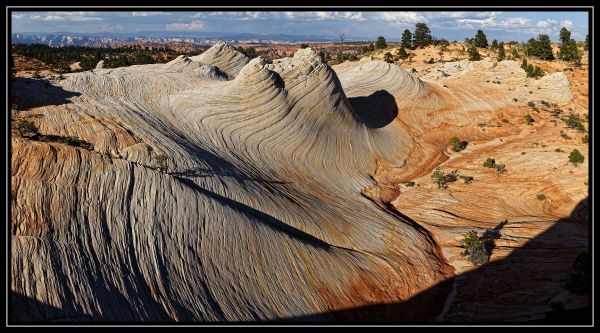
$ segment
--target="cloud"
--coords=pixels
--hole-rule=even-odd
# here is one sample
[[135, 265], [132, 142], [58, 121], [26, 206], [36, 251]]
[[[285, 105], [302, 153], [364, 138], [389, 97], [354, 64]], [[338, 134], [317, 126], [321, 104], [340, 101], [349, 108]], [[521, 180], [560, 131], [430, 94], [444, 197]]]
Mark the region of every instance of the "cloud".
[[135, 11], [137, 12], [132, 12], [132, 16], [137, 16], [141, 17], [154, 16], [171, 15], [172, 14], [168, 12], [154, 11]]
[[200, 31], [204, 30], [205, 26], [201, 21], [193, 21], [189, 23], [173, 23], [167, 24], [165, 25], [165, 29], [171, 31]]
[[272, 13], [277, 17], [295, 22], [325, 21], [365, 21], [366, 19], [361, 12], [321, 12], [314, 11], [310, 12], [292, 12]]
[[373, 18], [386, 22], [394, 24], [407, 24], [425, 23], [430, 20], [426, 17], [426, 13], [416, 12], [379, 12], [374, 14]]
[[38, 14], [13, 14], [13, 18], [22, 19], [27, 19], [35, 21], [73, 21], [77, 22], [90, 21], [102, 21], [103, 18], [96, 16], [96, 12], [45, 12]]
[[569, 20], [564, 20], [560, 22], [560, 25], [567, 28], [568, 29], [569, 29], [573, 26], [573, 22]]

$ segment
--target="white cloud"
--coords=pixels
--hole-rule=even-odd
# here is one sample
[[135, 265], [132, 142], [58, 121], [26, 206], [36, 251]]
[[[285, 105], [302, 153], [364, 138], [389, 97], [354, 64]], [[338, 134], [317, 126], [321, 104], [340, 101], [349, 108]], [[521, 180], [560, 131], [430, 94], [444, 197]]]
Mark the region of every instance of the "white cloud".
[[173, 23], [167, 24], [165, 25], [165, 29], [171, 31], [200, 31], [204, 30], [205, 26], [201, 21], [193, 21], [189, 23]]
[[36, 21], [74, 21], [78, 22], [85, 21], [99, 21], [104, 20], [100, 17], [97, 17], [95, 12], [46, 12], [39, 14], [18, 14], [21, 15], [17, 18], [21, 19], [24, 18]]
[[560, 25], [563, 27], [567, 27], [565, 28], [569, 29], [573, 26], [573, 22], [569, 20], [564, 20], [560, 22]]
[[411, 24], [421, 23], [425, 23], [430, 20], [424, 14], [426, 13], [414, 12], [379, 12], [374, 14], [374, 18], [377, 19], [394, 24], [410, 23]]
[[132, 12], [132, 16], [138, 16], [142, 17], [153, 16], [157, 16], [170, 15], [172, 14], [168, 12], [154, 11], [135, 11], [137, 12]]
[[544, 20], [538, 21], [535, 26], [538, 28], [543, 29], [548, 29], [557, 24], [558, 22], [555, 20], [550, 19], [546, 19]]
[[282, 18], [289, 20], [298, 22], [319, 21], [340, 21], [344, 20], [355, 21], [365, 21], [366, 19], [361, 12], [318, 12], [314, 11], [312, 12], [294, 12], [272, 13], [275, 15]]

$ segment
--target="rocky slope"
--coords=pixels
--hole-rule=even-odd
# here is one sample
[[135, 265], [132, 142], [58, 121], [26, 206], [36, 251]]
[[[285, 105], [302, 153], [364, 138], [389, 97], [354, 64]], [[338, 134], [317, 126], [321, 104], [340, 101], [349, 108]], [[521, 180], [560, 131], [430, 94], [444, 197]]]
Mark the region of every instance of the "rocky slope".
[[[431, 289], [463, 270], [448, 250], [447, 238], [458, 237], [457, 229], [431, 226], [447, 223], [435, 217], [417, 218], [411, 209], [435, 210], [420, 201], [430, 192], [415, 196], [416, 204], [401, 197], [396, 183], [427, 176], [432, 168], [448, 158], [441, 149], [449, 134], [435, 136], [431, 130], [492, 120], [500, 110], [515, 106], [512, 97], [499, 98], [504, 87], [493, 84], [457, 84], [422, 80], [396, 66], [367, 59], [330, 68], [310, 49], [299, 50], [293, 56], [268, 63], [260, 57], [250, 60], [227, 44], [219, 43], [198, 57], [179, 57], [170, 63], [103, 69], [68, 75], [48, 88], [36, 82], [14, 82], [13, 93], [34, 96], [34, 106], [20, 115], [37, 123], [44, 138], [77, 137], [90, 145], [85, 149], [54, 140], [34, 140], [12, 137], [11, 287], [14, 317], [20, 320], [237, 321], [305, 319], [314, 320], [353, 319], [336, 315], [336, 311], [411, 301], [410, 306], [375, 319], [432, 320], [443, 311], [447, 319], [464, 319], [448, 305], [449, 287]], [[532, 96], [541, 99], [552, 95], [560, 101], [571, 99], [563, 76], [540, 79]], [[533, 307], [534, 318], [547, 308]], [[167, 157], [167, 165], [158, 165], [161, 154]]]

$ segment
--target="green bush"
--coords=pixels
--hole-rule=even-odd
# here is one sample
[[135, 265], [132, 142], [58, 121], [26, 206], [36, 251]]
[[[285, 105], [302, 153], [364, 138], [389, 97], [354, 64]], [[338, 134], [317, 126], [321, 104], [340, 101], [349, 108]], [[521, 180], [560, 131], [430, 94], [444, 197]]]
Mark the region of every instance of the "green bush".
[[503, 164], [496, 164], [495, 169], [496, 167], [496, 172], [500, 174], [505, 173], [506, 171], [505, 165]]
[[154, 168], [162, 172], [166, 172], [168, 168], [168, 158], [167, 156], [163, 154], [160, 154], [154, 157]]
[[590, 136], [586, 135], [582, 137], [582, 142], [588, 144], [589, 142], [589, 137]]
[[444, 187], [446, 184], [446, 174], [442, 171], [440, 167], [436, 167], [431, 177], [434, 183], [440, 188]]
[[30, 138], [31, 138], [35, 137], [39, 135], [39, 128], [32, 122], [27, 120], [21, 119], [16, 123], [14, 127], [19, 133], [21, 137]]
[[575, 149], [570, 153], [569, 157], [569, 161], [575, 165], [575, 166], [579, 163], [583, 163], [584, 159], [585, 159], [583, 155], [576, 149]]
[[452, 137], [450, 140], [451, 150], [455, 152], [459, 152], [467, 148], [468, 142], [466, 141], [462, 141], [457, 137]]
[[466, 256], [469, 262], [475, 265], [480, 265], [485, 264], [489, 262], [489, 253], [486, 247], [484, 242], [477, 236], [477, 231], [472, 230], [467, 233], [462, 241], [462, 246], [465, 250], [461, 252], [461, 256]]
[[470, 61], [476, 61], [481, 60], [481, 57], [475, 45], [471, 44], [471, 45], [468, 50], [469, 60]]
[[503, 118], [502, 121], [504, 123], [509, 123], [509, 120], [505, 118]]
[[567, 127], [576, 129], [581, 133], [585, 132], [585, 128], [583, 124], [582, 120], [579, 115], [574, 113], [570, 113], [568, 117], [565, 119], [563, 119]]
[[394, 59], [393, 60], [393, 56], [390, 52], [386, 52], [384, 55], [384, 61], [387, 63], [393, 63]]
[[524, 117], [524, 118], [527, 123], [527, 125], [533, 125], [531, 124], [535, 121], [534, 120], [531, 116], [530, 114], [526, 114]]
[[469, 183], [473, 181], [475, 179], [471, 176], [468, 176], [462, 175], [458, 177], [463, 180], [464, 183]]
[[539, 194], [536, 196], [538, 200], [542, 201], [546, 199], [546, 196], [543, 194]]
[[561, 133], [561, 137], [567, 140], [573, 139], [565, 133]]
[[490, 158], [487, 158], [485, 162], [483, 164], [484, 167], [489, 168], [494, 168], [496, 167], [496, 163], [494, 159]]

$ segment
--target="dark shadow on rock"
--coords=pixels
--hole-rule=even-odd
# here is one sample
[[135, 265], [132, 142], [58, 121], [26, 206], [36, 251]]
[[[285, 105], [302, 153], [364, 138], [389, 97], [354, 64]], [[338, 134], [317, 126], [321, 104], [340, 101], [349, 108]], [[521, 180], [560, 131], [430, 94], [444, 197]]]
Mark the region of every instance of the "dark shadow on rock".
[[368, 96], [354, 97], [348, 99], [353, 108], [356, 118], [370, 128], [381, 128], [392, 122], [398, 116], [398, 109], [394, 96], [385, 90], [379, 90]]
[[179, 171], [169, 173], [174, 176], [194, 178], [215, 177], [230, 177], [235, 178], [238, 182], [243, 183], [247, 181], [268, 184], [285, 184], [288, 182], [267, 179], [259, 177], [251, 177], [244, 174], [240, 172], [237, 172], [235, 168], [229, 167], [231, 168], [227, 168], [219, 170], [214, 168], [195, 168]]
[[[589, 204], [587, 198], [579, 203], [568, 219], [561, 219], [550, 228], [519, 248], [515, 249], [505, 258], [491, 262], [476, 269], [444, 281], [403, 302], [388, 304], [379, 304], [268, 321], [267, 323], [382, 323], [435, 323], [438, 317], [444, 323], [465, 323], [504, 324], [516, 321], [523, 324], [586, 325], [592, 322], [591, 302], [572, 308], [556, 305], [557, 301], [548, 299], [546, 303], [540, 303], [540, 296], [548, 287], [548, 279], [564, 287], [556, 287], [551, 296], [565, 291], [569, 273], [574, 272], [573, 263], [579, 253], [589, 251]], [[114, 286], [99, 282], [95, 292], [98, 305], [94, 315], [84, 314], [71, 298], [62, 301], [67, 305], [63, 310], [10, 291], [9, 323], [86, 322], [103, 322], [107, 320], [100, 313], [112, 313], [111, 305], [129, 301]], [[328, 245], [286, 225], [267, 215], [242, 204], [203, 189], [188, 179], [180, 178], [183, 183], [222, 203], [259, 218], [272, 226], [299, 237], [302, 241], [328, 249]], [[152, 317], [137, 320], [155, 322], [173, 320], [164, 313], [154, 313]], [[180, 308], [182, 321], [192, 323], [192, 315], [187, 309]], [[118, 315], [114, 313], [109, 317], [136, 319], [134, 311]], [[510, 227], [511, 221], [500, 223], [497, 228]], [[563, 241], [564, 246], [556, 247], [557, 239]], [[148, 309], [159, 308], [156, 304], [148, 304]], [[536, 309], [531, 314], [526, 313], [531, 309]]]
[[52, 105], [59, 105], [71, 103], [70, 98], [82, 95], [77, 92], [66, 91], [62, 87], [53, 85], [51, 82], [43, 79], [38, 79], [18, 77], [10, 80], [11, 94], [11, 102], [15, 104], [19, 110], [27, 110], [31, 108]]
[[[403, 302], [390, 304], [379, 304], [271, 321], [285, 323], [294, 322], [379, 323], [471, 323], [498, 324], [514, 322], [525, 324], [554, 324], [587, 325], [592, 324], [591, 299], [573, 308], [565, 308], [564, 304], [556, 308], [557, 300], [552, 301], [552, 296], [567, 292], [566, 286], [569, 274], [574, 271], [573, 264], [578, 254], [589, 250], [589, 204], [587, 198], [580, 202], [569, 217], [558, 221], [550, 228], [519, 248], [514, 249], [506, 258], [493, 261], [474, 270], [451, 278]], [[560, 286], [548, 293], [548, 279]], [[509, 221], [498, 224], [498, 229], [511, 225]], [[564, 246], [556, 248], [557, 239], [564, 240]], [[539, 302], [547, 298], [546, 304]], [[446, 304], [447, 299], [454, 300]]]

